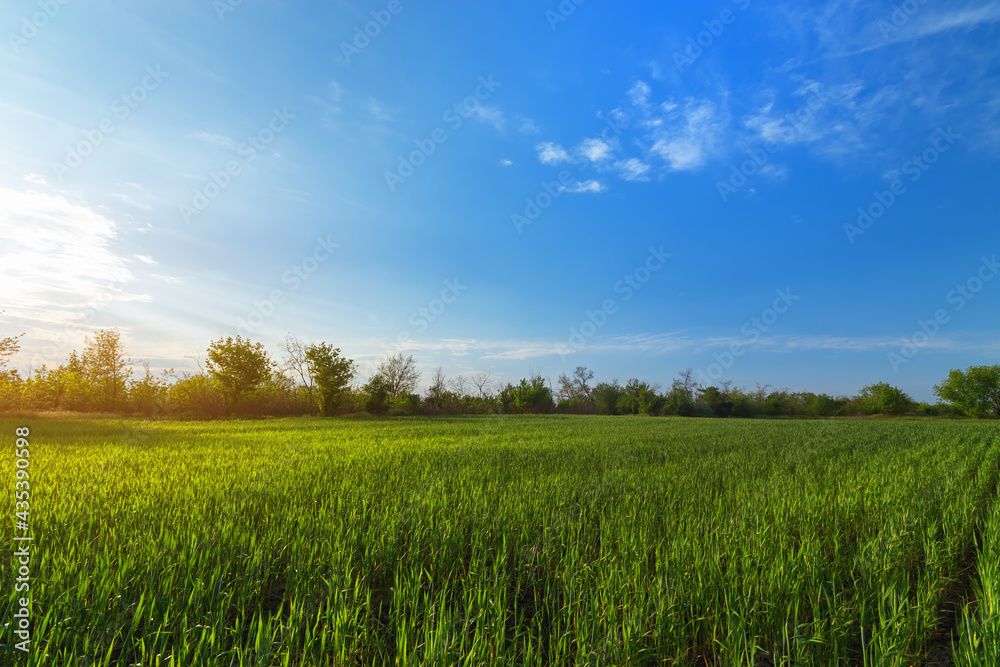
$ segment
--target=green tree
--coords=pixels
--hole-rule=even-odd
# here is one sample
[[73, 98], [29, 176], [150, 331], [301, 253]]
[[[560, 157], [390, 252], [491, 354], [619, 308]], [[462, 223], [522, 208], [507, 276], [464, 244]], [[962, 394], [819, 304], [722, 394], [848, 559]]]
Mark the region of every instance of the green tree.
[[720, 391], [716, 386], [710, 386], [702, 389], [700, 397], [702, 401], [710, 407], [714, 415], [718, 417], [729, 417], [733, 409], [733, 402], [730, 400], [728, 392]]
[[619, 403], [621, 399], [623, 390], [616, 379], [610, 383], [602, 382], [597, 384], [592, 391], [595, 407], [595, 412], [599, 414], [610, 415], [620, 414]]
[[342, 356], [340, 349], [326, 343], [310, 345], [306, 350], [305, 358], [308, 363], [308, 372], [316, 386], [321, 412], [328, 416], [335, 414], [340, 409], [351, 381], [357, 375], [354, 361]]
[[212, 418], [224, 415], [226, 407], [223, 396], [219, 393], [219, 385], [208, 376], [203, 374], [192, 375], [186, 374], [169, 388], [168, 395], [171, 408], [180, 413], [199, 417]]
[[154, 376], [151, 371], [149, 363], [144, 361], [142, 365], [144, 369], [144, 376], [139, 380], [133, 381], [129, 389], [129, 403], [131, 411], [137, 412], [147, 416], [165, 412], [173, 369], [169, 369], [162, 371], [159, 377]]
[[694, 414], [694, 399], [691, 395], [691, 390], [685, 387], [683, 378], [675, 380], [667, 393], [663, 398], [663, 414], [670, 415], [679, 415], [682, 417], [689, 417]]
[[544, 413], [551, 410], [554, 406], [551, 390], [545, 383], [544, 379], [539, 374], [535, 374], [529, 379], [522, 378], [517, 386], [509, 384], [501, 391], [500, 398], [505, 410], [509, 412]]
[[858, 397], [866, 414], [901, 414], [909, 408], [913, 402], [909, 396], [896, 387], [884, 382], [874, 384], [863, 387], [859, 393]]
[[231, 415], [249, 393], [269, 380], [272, 369], [276, 365], [270, 359], [261, 342], [253, 343], [238, 336], [234, 339], [230, 337], [213, 342], [208, 346], [206, 365], [211, 376], [217, 383], [224, 398], [227, 410]]
[[933, 390], [936, 396], [958, 407], [971, 416], [979, 418], [989, 415], [1000, 416], [1000, 364], [989, 366], [971, 366], [964, 371], [956, 369], [951, 370], [947, 378], [939, 385], [934, 385]]
[[395, 397], [391, 394], [392, 388], [383, 375], [376, 372], [362, 388], [361, 391], [365, 398], [365, 408], [367, 412], [374, 413], [378, 413], [385, 412], [388, 408], [390, 399]]
[[618, 407], [622, 414], [643, 414], [654, 415], [659, 413], [665, 400], [657, 392], [658, 386], [651, 385], [644, 381], [633, 378], [628, 381], [623, 389], [618, 401]]
[[85, 347], [80, 357], [80, 361], [85, 375], [92, 385], [99, 405], [104, 411], [115, 411], [121, 407], [127, 395], [128, 382], [132, 374], [132, 360], [127, 356], [117, 328], [97, 330], [93, 339], [85, 337]]

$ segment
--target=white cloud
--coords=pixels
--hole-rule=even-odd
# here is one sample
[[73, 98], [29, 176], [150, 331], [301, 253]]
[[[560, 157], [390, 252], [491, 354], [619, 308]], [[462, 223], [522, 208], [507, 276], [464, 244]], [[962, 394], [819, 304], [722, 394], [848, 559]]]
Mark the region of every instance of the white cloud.
[[687, 99], [682, 107], [676, 107], [665, 113], [662, 126], [658, 127], [654, 135], [655, 141], [649, 151], [666, 161], [672, 170], [692, 170], [704, 165], [708, 158], [719, 150], [725, 125], [714, 104], [706, 100]]
[[130, 260], [116, 253], [113, 247], [117, 239], [116, 223], [94, 210], [61, 197], [33, 191], [23, 192], [0, 188], [4, 206], [0, 211], [0, 236], [6, 240], [0, 252], [0, 302], [4, 303], [10, 315], [23, 321], [67, 325], [85, 321], [87, 311], [115, 301], [150, 301], [149, 295], [129, 293], [127, 287], [135, 278], [126, 266]]
[[473, 110], [473, 118], [482, 123], [491, 125], [500, 132], [504, 129], [505, 119], [503, 112], [496, 108], [482, 105], [477, 105]]
[[156, 265], [157, 263], [153, 258], [147, 255], [143, 255], [135, 254], [134, 257], [140, 261], [147, 264], [152, 265]]
[[32, 173], [24, 176], [24, 180], [34, 183], [43, 185], [47, 183], [46, 179], [40, 175]]
[[592, 179], [582, 182], [578, 182], [563, 189], [571, 193], [601, 193], [605, 188], [597, 181]]
[[538, 152], [539, 160], [544, 164], [557, 164], [561, 162], [569, 161], [570, 157], [568, 153], [559, 145], [551, 142], [543, 142], [536, 145], [536, 151]]
[[628, 91], [629, 98], [633, 106], [640, 107], [645, 107], [648, 103], [648, 98], [651, 92], [650, 87], [644, 82], [640, 80]]
[[623, 161], [619, 161], [615, 163], [615, 167], [619, 169], [619, 172], [622, 179], [628, 181], [645, 181], [649, 180], [647, 174], [651, 167], [637, 158], [630, 158]]
[[152, 274], [152, 277], [156, 278], [165, 282], [168, 284], [176, 284], [182, 281], [178, 278], [161, 274]]
[[499, 164], [503, 167], [508, 167], [513, 165], [513, 161], [512, 161], [508, 159], [501, 159]]
[[522, 117], [518, 127], [518, 131], [524, 134], [537, 134], [541, 132], [532, 118]]
[[614, 144], [600, 139], [589, 138], [582, 141], [577, 150], [585, 156], [589, 160], [593, 162], [598, 162], [610, 158], [611, 154], [614, 149]]

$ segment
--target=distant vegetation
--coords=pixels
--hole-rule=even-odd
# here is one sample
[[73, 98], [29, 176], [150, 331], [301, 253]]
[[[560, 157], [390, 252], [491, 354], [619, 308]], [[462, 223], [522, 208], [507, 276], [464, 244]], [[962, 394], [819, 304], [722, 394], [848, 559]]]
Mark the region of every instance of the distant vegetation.
[[536, 372], [514, 384], [501, 382], [486, 372], [448, 377], [438, 368], [423, 396], [416, 393], [421, 375], [412, 356], [400, 353], [387, 357], [369, 379], [360, 383], [355, 362], [329, 343], [308, 344], [290, 335], [279, 345], [281, 356], [273, 360], [261, 343], [237, 337], [215, 340], [208, 345], [205, 366], [199, 373], [151, 372], [149, 364], [141, 361], [138, 375], [116, 328], [98, 330], [80, 353], [74, 350], [65, 363], [53, 369], [43, 365], [26, 377], [4, 365], [19, 349], [19, 336], [0, 339], [0, 411], [42, 412], [61, 411], [208, 418], [235, 416], [349, 415], [363, 413], [397, 416], [408, 415], [558, 413], [621, 415], [672, 415], [692, 417], [813, 417], [899, 415], [987, 418], [1000, 416], [1000, 364], [952, 371], [933, 391], [944, 402], [933, 405], [916, 401], [896, 387], [884, 382], [863, 387], [852, 397], [792, 391], [757, 385], [755, 389], [733, 387], [731, 381], [705, 387], [694, 380], [692, 370], [685, 370], [667, 387], [634, 378], [625, 381], [594, 382], [594, 372], [579, 366], [570, 377], [562, 373], [554, 384]]

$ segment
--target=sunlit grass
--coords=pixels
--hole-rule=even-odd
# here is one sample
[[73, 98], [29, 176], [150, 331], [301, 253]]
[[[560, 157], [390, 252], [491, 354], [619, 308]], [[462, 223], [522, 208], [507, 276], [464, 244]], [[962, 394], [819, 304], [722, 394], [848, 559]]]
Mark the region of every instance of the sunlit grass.
[[[208, 423], [84, 421], [32, 422], [32, 527], [39, 551], [33, 556], [33, 653], [47, 665], [609, 664], [752, 665], [762, 653], [785, 665], [830, 665], [842, 660], [877, 665], [912, 664], [937, 622], [940, 600], [993, 504], [1000, 451], [995, 425], [964, 422], [796, 422], [552, 416], [357, 420], [298, 419]], [[998, 654], [997, 625], [979, 613], [980, 641], [964, 646], [969, 656]], [[2, 560], [4, 618], [14, 603], [10, 557]], [[994, 510], [984, 549], [998, 562], [998, 519]], [[986, 572], [983, 609], [997, 610], [997, 581]], [[4, 474], [4, 497], [13, 497], [13, 474]], [[0, 662], [14, 654], [5, 645]]]

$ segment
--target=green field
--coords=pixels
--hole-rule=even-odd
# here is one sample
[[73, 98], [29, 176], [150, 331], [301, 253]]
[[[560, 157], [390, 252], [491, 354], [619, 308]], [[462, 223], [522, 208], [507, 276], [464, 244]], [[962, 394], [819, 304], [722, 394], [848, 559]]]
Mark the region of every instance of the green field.
[[[14, 496], [14, 428], [31, 427], [31, 531], [38, 547], [31, 560], [32, 655], [40, 665], [561, 665], [910, 665], [951, 641], [943, 627], [955, 616], [956, 663], [993, 665], [1000, 652], [1000, 504], [995, 503], [1000, 437], [996, 424], [975, 422], [699, 420], [610, 417], [527, 416], [342, 420], [304, 419], [220, 422], [0, 421], [5, 438], [4, 498]], [[3, 535], [3, 619], [8, 624], [15, 601], [11, 530]], [[29, 664], [4, 633], [0, 664]]]

